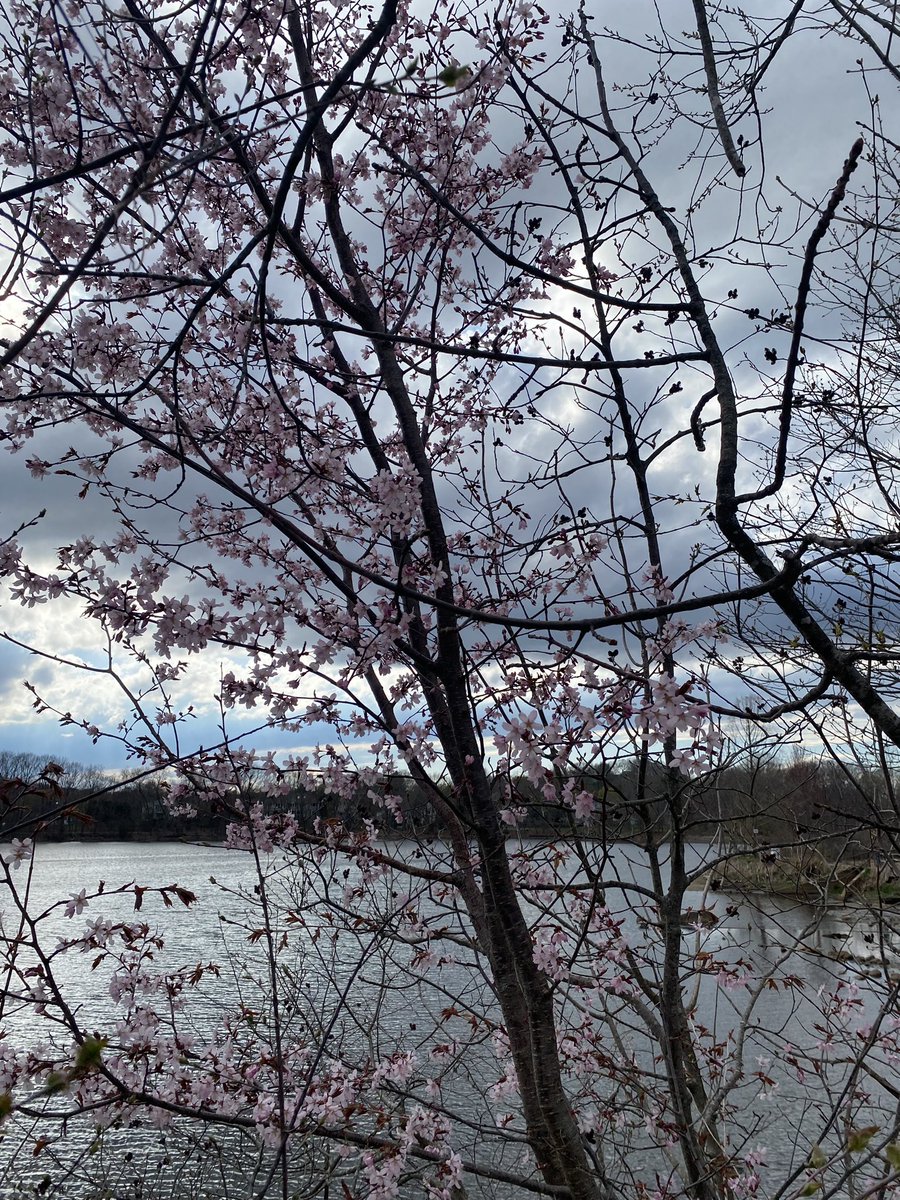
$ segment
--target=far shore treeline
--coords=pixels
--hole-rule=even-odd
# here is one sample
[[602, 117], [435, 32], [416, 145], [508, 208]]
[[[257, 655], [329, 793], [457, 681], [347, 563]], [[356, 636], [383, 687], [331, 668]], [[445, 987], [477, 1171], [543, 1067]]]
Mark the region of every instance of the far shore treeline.
[[[795, 754], [787, 760], [776, 758], [761, 762], [751, 755], [708, 777], [684, 783], [687, 802], [682, 821], [682, 837], [700, 842], [721, 836], [729, 849], [825, 842], [836, 854], [879, 852], [878, 819], [891, 806], [883, 771], [851, 775], [834, 762], [821, 762]], [[154, 778], [113, 777], [94, 768], [48, 756], [0, 750], [0, 839], [27, 823], [45, 840], [159, 840], [222, 841], [233, 813], [198, 796], [174, 813], [166, 802], [166, 784]], [[636, 800], [640, 793], [636, 767], [628, 763], [578, 777], [576, 783], [595, 797], [593, 812], [582, 820], [563, 804], [548, 803], [539, 789], [525, 778], [495, 779], [506, 800], [510, 832], [541, 837], [584, 836], [606, 840], [666, 841], [671, 833], [661, 767], [658, 803]], [[252, 787], [235, 805], [260, 802], [266, 811], [293, 813], [301, 828], [313, 832], [321, 821], [338, 821], [353, 829], [369, 819], [385, 837], [430, 836], [439, 832], [427, 792], [407, 776], [395, 776], [364, 786], [353, 797], [334, 796], [323, 785], [296, 787], [276, 799]]]

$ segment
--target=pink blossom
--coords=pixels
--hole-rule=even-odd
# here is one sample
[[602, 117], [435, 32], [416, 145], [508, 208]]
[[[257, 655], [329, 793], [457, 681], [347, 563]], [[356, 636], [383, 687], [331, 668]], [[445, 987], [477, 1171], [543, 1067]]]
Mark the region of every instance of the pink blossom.
[[34, 847], [32, 839], [26, 838], [21, 840], [14, 838], [11, 843], [11, 852], [3, 857], [3, 861], [7, 866], [11, 866], [13, 870], [18, 870], [22, 863], [30, 860], [32, 856]]
[[86, 889], [82, 888], [79, 893], [72, 893], [65, 907], [65, 913], [66, 917], [71, 918], [76, 915], [80, 915], [88, 904], [86, 896]]

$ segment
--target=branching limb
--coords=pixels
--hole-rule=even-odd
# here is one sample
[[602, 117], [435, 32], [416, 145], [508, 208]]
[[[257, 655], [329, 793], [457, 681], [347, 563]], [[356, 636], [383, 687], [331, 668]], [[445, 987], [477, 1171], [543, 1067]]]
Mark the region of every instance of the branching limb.
[[747, 169], [735, 145], [721, 99], [714, 47], [707, 17], [705, 0], [693, 0], [695, 19], [702, 52], [707, 84], [707, 90], [716, 127], [723, 150], [735, 174], [741, 179], [745, 176]]

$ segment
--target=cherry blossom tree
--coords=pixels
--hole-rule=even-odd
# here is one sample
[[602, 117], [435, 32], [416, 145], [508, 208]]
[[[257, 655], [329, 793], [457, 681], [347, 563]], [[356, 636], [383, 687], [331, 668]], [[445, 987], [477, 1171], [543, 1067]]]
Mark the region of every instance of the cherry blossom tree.
[[[897, 306], [892, 284], [896, 159], [873, 88], [897, 82], [893, 7], [822, 1], [768, 4], [762, 16], [704, 0], [601, 27], [585, 8], [557, 20], [538, 5], [182, 4], [43, 0], [5, 6], [3, 84], [4, 445], [54, 497], [64, 485], [107, 524], [42, 551], [49, 515], [26, 512], [1, 551], [12, 603], [72, 606], [96, 629], [95, 653], [84, 662], [47, 639], [31, 651], [121, 694], [117, 725], [60, 705], [51, 688], [32, 688], [35, 707], [94, 739], [117, 739], [146, 771], [164, 776], [174, 808], [203, 796], [231, 816], [229, 843], [252, 863], [251, 881], [225, 890], [242, 907], [248, 991], [210, 1027], [190, 1029], [191, 999], [220, 979], [221, 963], [164, 969], [150, 909], [195, 904], [185, 885], [93, 884], [43, 908], [32, 903], [37, 829], [17, 803], [33, 780], [6, 789], [5, 1037], [0, 1042], [3, 1116], [36, 1121], [35, 1136], [74, 1119], [193, 1128], [237, 1155], [262, 1147], [252, 1195], [328, 1187], [385, 1199], [413, 1186], [447, 1200], [474, 1186], [585, 1200], [619, 1196], [886, 1195], [899, 1183], [896, 987], [890, 918], [876, 921], [878, 979], [859, 980], [820, 950], [827, 892], [800, 929], [786, 925], [782, 946], [741, 947], [712, 895], [732, 855], [756, 846], [753, 789], [736, 847], [728, 813], [710, 850], [693, 848], [711, 793], [748, 722], [757, 747], [799, 739], [834, 758], [860, 802], [853, 838], [891, 856], [899, 827], [892, 759], [900, 741], [893, 634], [896, 543], [894, 373], [881, 368]], [[767, 162], [785, 160], [786, 84], [819, 45], [836, 55], [856, 109], [821, 143], [826, 174], [774, 177]], [[321, 790], [361, 816], [301, 827], [284, 801], [296, 787]], [[66, 963], [85, 953], [107, 980], [105, 1003], [88, 1013], [67, 988]], [[441, 837], [418, 841], [403, 800], [416, 787]], [[767, 1168], [766, 1130], [786, 1121], [796, 1146]], [[795, 964], [817, 954], [824, 980], [811, 996]], [[283, 754], [253, 751], [254, 733], [278, 731]], [[820, 831], [805, 827], [790, 842], [815, 853]], [[197, 716], [214, 712], [219, 734], [196, 737]], [[375, 811], [411, 842], [380, 839]], [[40, 1020], [47, 1035], [23, 1041], [22, 1023]]]

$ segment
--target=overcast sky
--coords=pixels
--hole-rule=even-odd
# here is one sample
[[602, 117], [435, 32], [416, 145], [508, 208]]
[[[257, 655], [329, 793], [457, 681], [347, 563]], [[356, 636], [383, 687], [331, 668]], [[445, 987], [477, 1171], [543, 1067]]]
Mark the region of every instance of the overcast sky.
[[[746, 205], [756, 203], [755, 185], [765, 170], [763, 194], [769, 211], [783, 205], [788, 225], [799, 207], [791, 193], [816, 201], [829, 193], [860, 124], [870, 121], [864, 81], [855, 62], [863, 53], [856, 43], [806, 29], [786, 44], [767, 75], [763, 100], [764, 162], [755, 146], [747, 155]], [[111, 768], [126, 765], [122, 750], [113, 742], [94, 743], [79, 730], [61, 728], [52, 714], [37, 715], [23, 681], [28, 679], [53, 706], [105, 727], [114, 725], [122, 710], [122, 693], [106, 676], [86, 674], [27, 653], [8, 643], [0, 643], [0, 748], [35, 751]], [[23, 455], [4, 456], [0, 476], [0, 510], [4, 534], [46, 508], [46, 517], [22, 539], [36, 568], [51, 567], [53, 548], [86, 533], [99, 538], [111, 527], [107, 506], [93, 488], [83, 500], [76, 499], [79, 482], [57, 475], [34, 481], [25, 468], [25, 458], [36, 452], [48, 457], [71, 440], [68, 430], [48, 432]], [[24, 609], [6, 600], [0, 614], [5, 630], [17, 639], [47, 652], [100, 665], [105, 651], [97, 628], [82, 618], [78, 604], [67, 601]], [[655, 183], [681, 214], [688, 200], [692, 174], [683, 168], [690, 149], [689, 132], [680, 129], [664, 138], [649, 157]], [[196, 704], [197, 717], [190, 727], [195, 743], [210, 746], [221, 737], [211, 696], [229, 659], [216, 651], [197, 661], [184, 701]], [[615, 29], [639, 43], [657, 25], [657, 10], [649, 0], [596, 1], [596, 25]], [[605, 41], [602, 54], [609, 82], [632, 80], [650, 67], [650, 60], [619, 43]], [[715, 470], [714, 454], [702, 459], [677, 453], [666, 466], [672, 491], [687, 491]], [[740, 197], [732, 187], [716, 209], [704, 208], [702, 235], [712, 243], [728, 241], [735, 224]], [[784, 302], [763, 272], [754, 276], [736, 268], [741, 307], [779, 308]], [[264, 749], [301, 750], [315, 741], [315, 728], [296, 741], [270, 730], [254, 737], [254, 744]], [[692, 27], [691, 4], [661, 0], [660, 7], [672, 36]], [[896, 84], [883, 73], [869, 75], [870, 85], [877, 80], [885, 122], [897, 116]], [[751, 331], [743, 314], [721, 314], [721, 340], [737, 343]], [[754, 362], [777, 335], [769, 334], [752, 339], [745, 349]], [[257, 728], [259, 713], [245, 718], [232, 713], [231, 733]], [[755, 140], [755, 117], [749, 116], [732, 131]], [[140, 672], [130, 664], [123, 664], [128, 684], [140, 687]], [[757, 10], [782, 15], [791, 5], [772, 1]], [[785, 279], [793, 268], [785, 254]]]

